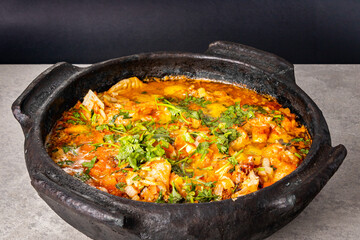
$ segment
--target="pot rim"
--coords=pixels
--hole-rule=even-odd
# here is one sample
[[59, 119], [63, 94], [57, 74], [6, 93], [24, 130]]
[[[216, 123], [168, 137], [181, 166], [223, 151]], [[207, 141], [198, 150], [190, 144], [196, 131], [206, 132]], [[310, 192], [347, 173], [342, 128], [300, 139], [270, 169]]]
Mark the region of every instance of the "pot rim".
[[[293, 65], [279, 57], [244, 45], [220, 41], [210, 44], [208, 49], [204, 54], [176, 52], [162, 52], [144, 53], [107, 60], [82, 68], [66, 63], [58, 63], [43, 72], [31, 83], [12, 105], [13, 114], [21, 125], [25, 136], [25, 158], [32, 185], [38, 193], [56, 213], [66, 221], [90, 237], [111, 236], [116, 240], [120, 237], [129, 239], [147, 236], [172, 238], [194, 236], [199, 236], [199, 230], [210, 238], [215, 238], [214, 231], [218, 236], [232, 238], [254, 238], [267, 237], [293, 219], [305, 208], [337, 170], [346, 156], [346, 148], [341, 144], [333, 148], [326, 122], [320, 110], [313, 101], [295, 82]], [[281, 87], [287, 94], [280, 94], [279, 98], [286, 96], [283, 100], [288, 104], [293, 102], [296, 115], [301, 118], [309, 113], [311, 117], [305, 120], [310, 124], [305, 124], [310, 131], [313, 142], [308, 154], [297, 169], [272, 185], [249, 194], [232, 199], [202, 203], [182, 203], [178, 204], [143, 202], [120, 197], [101, 191], [84, 183], [63, 171], [50, 157], [46, 151], [43, 130], [50, 130], [42, 125], [51, 105], [69, 85], [87, 75], [113, 65], [134, 61], [161, 59], [166, 58], [212, 61], [227, 63], [226, 67], [236, 66], [255, 74], [261, 73], [265, 81], [276, 81], [276, 87]], [[227, 73], [220, 73], [218, 78], [213, 78], [214, 81], [235, 85], [230, 78], [222, 79]], [[193, 220], [195, 230], [183, 220], [184, 215]], [[253, 217], [260, 220], [256, 229], [252, 229]], [[228, 213], [232, 213], [224, 218], [213, 213], [224, 212]], [[235, 231], [223, 232], [224, 228], [235, 227]], [[174, 75], [191, 75], [191, 72], [182, 72]], [[204, 228], [202, 221], [209, 221], [209, 226]], [[99, 230], [105, 228], [102, 233], [94, 230], [93, 225]], [[163, 222], [170, 225], [172, 229], [164, 227]], [[91, 223], [84, 227], [83, 222]], [[159, 217], [164, 220], [159, 222]], [[241, 226], [236, 225], [241, 222]]]
[[[243, 199], [253, 197], [264, 192], [271, 191], [281, 185], [285, 185], [297, 178], [304, 173], [314, 160], [314, 157], [321, 147], [325, 138], [331, 138], [327, 130], [327, 125], [325, 131], [321, 128], [314, 128], [314, 132], [312, 138], [312, 144], [308, 154], [302, 162], [293, 172], [269, 186], [258, 190], [252, 193], [237, 197], [238, 198], [202, 203], [175, 203], [177, 204], [164, 203], [142, 202], [120, 197], [104, 192], [78, 180], [79, 184], [86, 186], [87, 189], [95, 194], [103, 194], [108, 197], [137, 205], [142, 205], [171, 206], [187, 206], [206, 205], [225, 204], [241, 202]], [[246, 67], [257, 70], [262, 70], [257, 67], [237, 60], [224, 58], [217, 56], [213, 56], [205, 54], [176, 52], [152, 52], [150, 53], [144, 53], [116, 58], [93, 64], [83, 68], [79, 68], [79, 71], [70, 77], [67, 81], [60, 85], [56, 91], [53, 94], [63, 91], [71, 83], [90, 73], [112, 65], [120, 64], [125, 61], [131, 61], [143, 59], [149, 59], [153, 60], [160, 59], [164, 57], [181, 58], [190, 58], [220, 61], [225, 62], [244, 65]], [[288, 90], [296, 91], [304, 102], [306, 100], [310, 108], [313, 121], [320, 125], [326, 122], [319, 109], [310, 97], [293, 81], [289, 81], [285, 82], [278, 79], [278, 81], [284, 84]], [[45, 143], [45, 139], [41, 135], [41, 123], [47, 113], [47, 107], [55, 100], [51, 96], [43, 103], [41, 108], [38, 109], [34, 123], [33, 123], [36, 134], [37, 142]], [[69, 175], [53, 162], [53, 161], [47, 153], [44, 144], [41, 147], [41, 155], [46, 155], [46, 161], [51, 162], [53, 169], [57, 171], [60, 170], [62, 177], [74, 177]], [[232, 85], [236, 85], [225, 80], [209, 79], [210, 81], [221, 82]]]

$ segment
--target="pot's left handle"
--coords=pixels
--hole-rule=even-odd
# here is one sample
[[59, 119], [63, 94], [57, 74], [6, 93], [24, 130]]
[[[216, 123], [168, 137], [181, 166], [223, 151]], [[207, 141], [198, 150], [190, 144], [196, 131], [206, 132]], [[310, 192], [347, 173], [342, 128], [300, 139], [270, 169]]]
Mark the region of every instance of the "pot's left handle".
[[41, 172], [37, 172], [31, 176], [31, 183], [38, 193], [41, 198], [61, 217], [75, 227], [77, 225], [82, 221], [87, 222], [92, 224], [83, 224], [79, 230], [90, 236], [95, 236], [99, 234], [97, 231], [104, 223], [108, 226], [110, 226], [112, 230], [125, 236], [130, 236], [129, 239], [134, 239], [125, 227], [125, 216], [112, 206], [112, 204], [105, 205], [97, 202], [91, 196], [85, 195], [85, 196], [76, 191], [55, 182]]
[[51, 94], [67, 79], [74, 74], [82, 68], [77, 67], [65, 62], [60, 62], [47, 69], [36, 78], [24, 91], [15, 101], [12, 106], [12, 110], [15, 117], [21, 125], [22, 128], [25, 135], [28, 132], [32, 125], [32, 119], [37, 111]]

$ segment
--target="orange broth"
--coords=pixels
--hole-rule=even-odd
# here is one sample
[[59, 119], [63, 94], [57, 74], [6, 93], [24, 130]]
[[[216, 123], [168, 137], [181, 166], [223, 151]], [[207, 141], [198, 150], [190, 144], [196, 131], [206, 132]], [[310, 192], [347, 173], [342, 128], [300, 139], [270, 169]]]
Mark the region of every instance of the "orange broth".
[[271, 185], [296, 169], [305, 157], [311, 145], [311, 140], [306, 128], [296, 121], [296, 117], [288, 108], [284, 108], [272, 97], [260, 95], [251, 90], [232, 85], [217, 83], [209, 81], [188, 79], [184, 77], [168, 77], [164, 79], [151, 78], [140, 81], [136, 76], [121, 81], [103, 93], [89, 92], [84, 99], [62, 115], [47, 138], [46, 145], [49, 155], [67, 173], [94, 187], [111, 194], [140, 201], [173, 203], [217, 201], [241, 196]]

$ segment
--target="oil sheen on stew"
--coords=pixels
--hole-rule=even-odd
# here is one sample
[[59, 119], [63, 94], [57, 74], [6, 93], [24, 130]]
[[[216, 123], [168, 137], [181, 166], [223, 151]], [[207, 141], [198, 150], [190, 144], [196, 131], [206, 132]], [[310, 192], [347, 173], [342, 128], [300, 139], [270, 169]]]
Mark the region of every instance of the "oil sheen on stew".
[[295, 115], [287, 108], [283, 108], [274, 98], [260, 95], [249, 89], [209, 81], [189, 79], [177, 76], [160, 79], [150, 78], [141, 81], [135, 77], [124, 79], [103, 93], [97, 93], [90, 90], [83, 100], [62, 115], [47, 138], [46, 145], [49, 155], [67, 173], [100, 190], [118, 196], [142, 201], [162, 203], [192, 203], [216, 201], [242, 196], [268, 186], [294, 171], [306, 156], [311, 145], [311, 140], [306, 128], [297, 122]]

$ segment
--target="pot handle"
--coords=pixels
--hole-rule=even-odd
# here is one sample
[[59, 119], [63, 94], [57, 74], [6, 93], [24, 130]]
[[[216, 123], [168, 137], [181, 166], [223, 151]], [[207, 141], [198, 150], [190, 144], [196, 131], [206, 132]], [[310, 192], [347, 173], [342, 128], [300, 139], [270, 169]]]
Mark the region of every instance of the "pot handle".
[[[347, 149], [341, 144], [335, 147], [325, 146], [318, 151], [320, 161], [316, 162], [310, 167], [305, 171], [300, 174], [304, 177], [300, 177], [300, 179], [303, 179], [302, 188], [298, 188], [297, 185], [298, 178], [295, 178], [293, 182], [288, 185], [293, 187], [296, 189], [293, 191], [297, 191], [299, 196], [303, 196], [305, 200], [306, 199], [317, 194], [325, 185], [338, 169], [342, 163], [347, 154]], [[304, 197], [305, 194], [308, 197]]]
[[334, 147], [329, 147], [330, 149], [329, 153], [327, 154], [328, 158], [324, 157], [325, 161], [325, 163], [319, 163], [315, 169], [314, 173], [313, 178], [319, 180], [319, 184], [320, 184], [322, 188], [326, 183], [334, 174], [338, 169], [347, 155], [347, 150], [344, 145], [340, 144], [338, 146]]
[[284, 59], [274, 54], [260, 50], [241, 44], [224, 41], [217, 41], [212, 43], [211, 43], [205, 53], [205, 54], [229, 59], [239, 61], [244, 64], [252, 66], [257, 68], [271, 76], [274, 76], [283, 80], [295, 82], [294, 70], [294, 66], [290, 63]]
[[22, 128], [25, 135], [26, 135], [32, 125], [32, 116], [34, 116], [36, 112], [42, 105], [46, 100], [54, 91], [58, 87], [67, 79], [72, 75], [79, 71], [80, 68], [65, 62], [60, 62], [47, 69], [43, 72], [34, 80], [31, 83], [24, 91], [14, 102], [12, 106], [12, 110], [15, 117], [20, 124]]
[[[115, 211], [114, 209], [110, 209], [109, 206], [101, 206], [93, 202], [90, 197], [85, 197], [78, 193], [64, 187], [56, 183], [41, 172], [39, 172], [32, 176], [31, 183], [36, 190], [43, 199], [48, 203], [49, 199], [56, 202], [55, 208], [59, 203], [61, 212], [59, 215], [63, 212], [66, 214], [76, 211], [79, 214], [84, 215], [90, 219], [97, 219], [108, 224], [115, 230], [120, 232], [124, 232], [124, 227], [125, 219], [124, 215]], [[53, 208], [54, 207], [53, 203], [48, 205]], [[53, 209], [56, 213], [60, 209]]]

